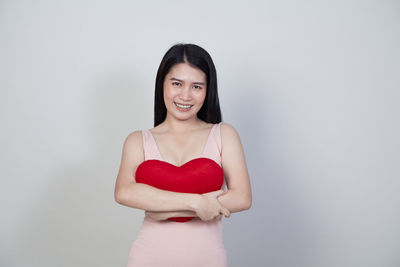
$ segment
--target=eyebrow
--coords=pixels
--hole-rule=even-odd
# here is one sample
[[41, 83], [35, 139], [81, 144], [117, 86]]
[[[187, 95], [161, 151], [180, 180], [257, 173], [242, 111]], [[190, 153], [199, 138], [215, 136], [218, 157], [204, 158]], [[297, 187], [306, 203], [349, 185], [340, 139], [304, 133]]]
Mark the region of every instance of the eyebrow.
[[[175, 80], [183, 83], [184, 81], [173, 77], [169, 79], [171, 80]], [[205, 85], [205, 83], [203, 82], [194, 82], [194, 84]]]

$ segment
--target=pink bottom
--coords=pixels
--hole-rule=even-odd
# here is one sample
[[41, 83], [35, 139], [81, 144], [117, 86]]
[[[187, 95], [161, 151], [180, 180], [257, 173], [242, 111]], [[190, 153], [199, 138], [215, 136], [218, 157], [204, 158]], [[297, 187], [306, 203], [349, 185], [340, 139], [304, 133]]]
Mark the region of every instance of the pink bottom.
[[227, 261], [226, 252], [223, 244], [222, 223], [222, 219], [217, 219], [205, 222], [196, 217], [191, 220], [186, 222], [164, 221], [155, 221], [149, 217], [145, 216], [137, 238], [132, 245], [129, 255], [127, 267], [170, 267], [198, 267], [227, 267]]

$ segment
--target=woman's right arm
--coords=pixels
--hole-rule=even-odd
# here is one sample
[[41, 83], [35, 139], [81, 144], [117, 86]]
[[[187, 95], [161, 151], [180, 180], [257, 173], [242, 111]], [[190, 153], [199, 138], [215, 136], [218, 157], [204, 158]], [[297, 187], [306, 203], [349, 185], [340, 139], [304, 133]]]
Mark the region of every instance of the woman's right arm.
[[114, 195], [115, 200], [120, 204], [130, 207], [151, 211], [195, 211], [201, 195], [188, 193], [180, 193], [162, 190], [146, 184], [140, 183], [136, 183], [135, 178], [136, 169], [144, 160], [142, 139], [142, 135], [140, 131], [136, 131], [128, 135], [124, 143], [120, 167], [116, 181]]

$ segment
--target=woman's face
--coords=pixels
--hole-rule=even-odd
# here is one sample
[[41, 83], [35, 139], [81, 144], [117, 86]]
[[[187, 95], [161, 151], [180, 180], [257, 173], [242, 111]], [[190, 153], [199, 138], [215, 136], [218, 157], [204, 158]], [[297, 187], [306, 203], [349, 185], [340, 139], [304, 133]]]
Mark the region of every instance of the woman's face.
[[176, 118], [183, 120], [191, 118], [197, 115], [203, 104], [206, 96], [207, 84], [207, 79], [205, 73], [199, 69], [191, 66], [186, 63], [178, 63], [173, 66], [165, 77], [164, 82], [164, 88], [163, 92], [165, 105], [168, 113]]

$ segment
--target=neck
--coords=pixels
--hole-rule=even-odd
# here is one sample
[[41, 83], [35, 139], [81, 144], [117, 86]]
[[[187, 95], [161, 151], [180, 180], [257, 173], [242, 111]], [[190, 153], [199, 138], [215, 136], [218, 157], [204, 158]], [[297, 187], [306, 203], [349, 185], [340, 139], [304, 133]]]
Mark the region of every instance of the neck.
[[198, 128], [199, 126], [203, 121], [201, 120], [196, 116], [192, 118], [185, 120], [179, 120], [171, 116], [167, 113], [164, 123], [168, 131], [176, 133], [182, 133]]

